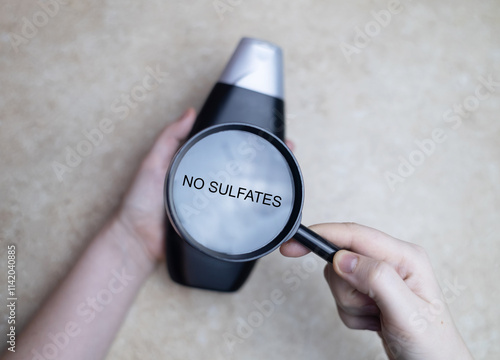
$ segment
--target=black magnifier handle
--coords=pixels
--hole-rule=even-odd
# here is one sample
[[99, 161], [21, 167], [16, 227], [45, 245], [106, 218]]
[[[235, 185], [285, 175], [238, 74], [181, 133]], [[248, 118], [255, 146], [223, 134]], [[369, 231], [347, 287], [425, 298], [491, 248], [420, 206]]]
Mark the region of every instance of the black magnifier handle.
[[301, 224], [297, 232], [293, 238], [295, 239], [319, 256], [330, 263], [333, 261], [333, 257], [337, 251], [341, 250], [340, 248], [326, 240], [318, 234], [309, 229], [305, 226]]

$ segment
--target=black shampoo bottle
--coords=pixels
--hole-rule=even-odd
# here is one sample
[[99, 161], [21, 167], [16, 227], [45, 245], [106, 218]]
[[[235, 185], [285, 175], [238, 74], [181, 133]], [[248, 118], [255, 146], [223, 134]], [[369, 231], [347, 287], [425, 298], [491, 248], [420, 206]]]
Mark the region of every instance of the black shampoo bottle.
[[[250, 38], [243, 38], [236, 49], [222, 74], [210, 93], [199, 114], [189, 137], [210, 126], [227, 123], [247, 123], [261, 127], [273, 133], [284, 141], [285, 133], [283, 83], [283, 59], [281, 49], [277, 46], [269, 42]], [[243, 284], [253, 268], [255, 261], [243, 262], [231, 262], [216, 259], [204, 254], [187, 243], [177, 234], [169, 222], [167, 226], [166, 251], [168, 271], [173, 280], [183, 285], [217, 291], [229, 292], [238, 290]]]

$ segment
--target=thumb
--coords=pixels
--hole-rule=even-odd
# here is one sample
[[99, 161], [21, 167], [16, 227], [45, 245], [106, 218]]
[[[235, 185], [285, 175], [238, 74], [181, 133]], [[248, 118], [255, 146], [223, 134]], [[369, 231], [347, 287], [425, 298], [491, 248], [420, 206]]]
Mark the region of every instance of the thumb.
[[174, 155], [189, 133], [192, 127], [196, 117], [195, 109], [189, 108], [183, 115], [170, 125], [166, 126], [159, 136], [157, 138], [151, 150], [143, 162], [143, 164], [146, 168], [150, 168], [160, 172], [163, 176], [167, 170]]
[[418, 299], [395, 269], [389, 263], [351, 252], [345, 250], [341, 250], [334, 256], [333, 265], [335, 272], [350, 285], [357, 290], [373, 299], [386, 319], [392, 322], [407, 322], [417, 305]]

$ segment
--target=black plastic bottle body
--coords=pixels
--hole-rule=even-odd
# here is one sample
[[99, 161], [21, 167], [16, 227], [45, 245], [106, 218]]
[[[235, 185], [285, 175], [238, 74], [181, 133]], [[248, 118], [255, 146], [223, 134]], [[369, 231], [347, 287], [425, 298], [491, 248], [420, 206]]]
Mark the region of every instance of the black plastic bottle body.
[[[284, 103], [282, 99], [232, 85], [218, 82], [213, 88], [198, 116], [189, 137], [210, 126], [228, 123], [246, 123], [261, 127], [273, 133], [283, 140], [285, 136]], [[242, 262], [232, 262], [220, 260], [207, 255], [194, 248], [181, 238], [167, 220], [166, 243], [166, 253], [168, 270], [171, 277], [175, 282], [183, 285], [217, 291], [230, 292], [238, 290], [243, 284], [249, 275], [256, 261]]]

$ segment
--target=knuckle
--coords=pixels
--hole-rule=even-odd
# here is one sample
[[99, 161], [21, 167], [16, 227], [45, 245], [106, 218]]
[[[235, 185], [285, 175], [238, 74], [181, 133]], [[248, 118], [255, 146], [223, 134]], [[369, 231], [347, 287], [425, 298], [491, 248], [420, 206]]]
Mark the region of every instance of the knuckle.
[[392, 270], [391, 266], [385, 262], [383, 261], [376, 261], [374, 266], [370, 269], [368, 276], [368, 280], [370, 284], [376, 284], [389, 275]]
[[352, 231], [357, 231], [355, 230], [359, 229], [360, 225], [358, 223], [354, 222], [345, 222], [344, 224], [348, 229]]
[[355, 314], [359, 313], [359, 309], [366, 304], [366, 301], [361, 297], [359, 292], [355, 289], [350, 287], [347, 283], [343, 283], [332, 287], [332, 293], [334, 297], [338, 307], [339, 307], [349, 314]]
[[345, 313], [345, 311], [339, 306], [337, 306], [337, 309], [339, 316], [344, 324], [349, 328], [354, 328], [354, 324], [355, 325], [352, 317]]
[[351, 242], [353, 242], [355, 238], [357, 238], [361, 228], [363, 227], [359, 224], [354, 222], [345, 222], [344, 225], [345, 225], [347, 230], [350, 234], [351, 238]]
[[345, 310], [353, 306], [353, 299], [352, 288], [349, 288], [348, 284], [342, 280], [330, 283], [330, 288], [333, 296], [337, 304], [337, 306]]
[[352, 315], [349, 314], [339, 307], [337, 307], [338, 312], [339, 316], [344, 324], [349, 328], [352, 329], [363, 329], [362, 319], [356, 316]]
[[427, 252], [422, 246], [415, 244], [411, 244], [412, 251], [417, 259], [421, 261], [427, 262], [429, 261], [429, 257]]
[[340, 291], [335, 296], [337, 304], [343, 309], [347, 309], [352, 307], [353, 306], [352, 301], [352, 295], [348, 293], [350, 292]]
[[368, 274], [367, 294], [370, 298], [375, 299], [376, 295], [379, 291], [381, 286], [382, 288], [386, 282], [388, 284], [387, 278], [393, 270], [390, 265], [385, 262], [381, 261], [377, 261], [373, 267], [370, 270]]

